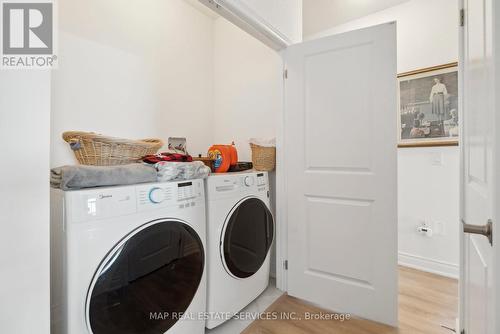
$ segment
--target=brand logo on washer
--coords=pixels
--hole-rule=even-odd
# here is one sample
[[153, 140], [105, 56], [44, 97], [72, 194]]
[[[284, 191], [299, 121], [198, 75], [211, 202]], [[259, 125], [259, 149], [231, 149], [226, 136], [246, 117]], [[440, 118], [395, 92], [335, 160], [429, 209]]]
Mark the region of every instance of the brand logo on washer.
[[113, 196], [114, 195], [110, 195], [100, 194], [99, 196], [99, 200], [100, 199], [112, 198]]

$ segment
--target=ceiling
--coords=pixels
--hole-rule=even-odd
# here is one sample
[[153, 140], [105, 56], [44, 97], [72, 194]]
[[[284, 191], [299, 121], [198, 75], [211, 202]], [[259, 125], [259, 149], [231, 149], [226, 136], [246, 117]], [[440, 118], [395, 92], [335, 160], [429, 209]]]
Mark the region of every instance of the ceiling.
[[312, 35], [324, 30], [376, 12], [408, 1], [410, 0], [303, 0], [303, 33], [305, 37]]

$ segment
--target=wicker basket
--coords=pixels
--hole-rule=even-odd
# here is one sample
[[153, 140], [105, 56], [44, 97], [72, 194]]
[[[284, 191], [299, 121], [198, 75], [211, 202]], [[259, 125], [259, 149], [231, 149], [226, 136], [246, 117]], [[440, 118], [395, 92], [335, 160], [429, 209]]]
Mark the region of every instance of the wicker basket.
[[108, 166], [113, 165], [122, 165], [136, 162], [146, 155], [155, 154], [163, 145], [163, 141], [159, 139], [153, 139], [133, 140], [109, 137], [94, 133], [84, 132], [70, 131], [63, 133], [63, 139], [69, 143], [79, 163], [86, 165]]
[[276, 161], [276, 147], [267, 147], [261, 146], [251, 143], [250, 144], [252, 152], [252, 158], [253, 168], [259, 171], [270, 171], [274, 170]]

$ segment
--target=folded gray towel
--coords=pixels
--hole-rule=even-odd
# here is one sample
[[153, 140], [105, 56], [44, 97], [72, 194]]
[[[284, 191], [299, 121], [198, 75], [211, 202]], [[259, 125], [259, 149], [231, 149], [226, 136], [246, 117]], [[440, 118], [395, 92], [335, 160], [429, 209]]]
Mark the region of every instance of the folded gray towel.
[[72, 190], [95, 187], [106, 186], [125, 185], [150, 182], [157, 182], [157, 172], [154, 167], [145, 165], [140, 163], [133, 164], [113, 166], [90, 166], [84, 165], [68, 166], [64, 166], [51, 169], [51, 173], [50, 182], [52, 187], [59, 188], [63, 190]]

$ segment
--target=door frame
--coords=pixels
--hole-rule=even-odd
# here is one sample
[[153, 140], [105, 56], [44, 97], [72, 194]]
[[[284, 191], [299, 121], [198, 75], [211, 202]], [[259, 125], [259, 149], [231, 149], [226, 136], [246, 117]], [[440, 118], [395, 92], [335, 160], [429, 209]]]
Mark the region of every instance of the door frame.
[[287, 191], [286, 182], [286, 166], [284, 162], [286, 154], [284, 142], [285, 128], [285, 92], [286, 68], [286, 49], [279, 52], [282, 59], [283, 69], [282, 67], [281, 93], [282, 91], [281, 106], [277, 118], [276, 149], [276, 220], [276, 231], [275, 235], [276, 245], [276, 286], [279, 290], [288, 291], [288, 282], [287, 271], [285, 266], [288, 256], [288, 243], [287, 204], [286, 195]]
[[[459, 177], [459, 221], [455, 222], [460, 225], [458, 230], [459, 236], [459, 259], [458, 268], [459, 266], [458, 291], [459, 303], [457, 317], [457, 333], [462, 333], [465, 327], [464, 320], [465, 311], [464, 304], [464, 286], [462, 277], [465, 275], [465, 270], [463, 261], [465, 254], [464, 249], [465, 241], [460, 219], [464, 216], [464, 201], [463, 196], [464, 182], [463, 178], [464, 166], [464, 152], [463, 137], [464, 115], [464, 100], [463, 96], [464, 92], [464, 68], [463, 64], [464, 54], [464, 25], [463, 27], [459, 21], [458, 28], [458, 49], [458, 74], [459, 112]], [[459, 20], [464, 9], [464, 0], [458, 0]]]
[[[495, 67], [494, 80], [496, 84], [495, 89], [495, 108], [497, 111], [500, 106], [500, 33], [496, 33], [494, 41], [494, 61]], [[494, 209], [492, 218], [494, 222], [493, 241], [497, 246], [500, 240], [498, 233], [495, 233], [495, 227], [497, 230], [500, 226], [499, 219], [500, 221], [500, 206], [496, 205]], [[500, 278], [500, 247], [496, 246], [493, 250], [493, 259], [495, 275], [495, 278]], [[500, 166], [500, 130], [496, 132], [495, 140], [494, 157], [497, 166]], [[493, 4], [493, 19], [494, 25], [497, 29], [500, 24], [500, 5], [496, 0]], [[498, 286], [495, 293], [496, 311], [500, 311], [500, 289]], [[495, 187], [496, 199], [500, 198], [500, 177], [497, 177], [495, 181]], [[495, 121], [495, 129], [500, 129], [500, 117], [497, 117]], [[500, 331], [500, 319], [496, 317], [495, 329]]]

